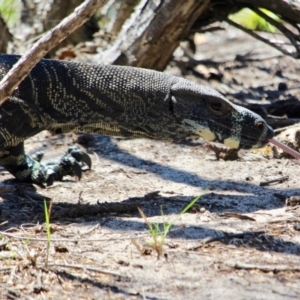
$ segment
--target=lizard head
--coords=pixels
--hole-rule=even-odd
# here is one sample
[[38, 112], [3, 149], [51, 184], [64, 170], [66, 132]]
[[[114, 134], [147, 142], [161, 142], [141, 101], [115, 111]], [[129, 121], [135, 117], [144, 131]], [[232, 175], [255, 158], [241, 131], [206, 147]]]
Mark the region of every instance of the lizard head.
[[190, 136], [199, 136], [209, 141], [220, 142], [232, 148], [243, 149], [259, 148], [264, 146], [274, 135], [273, 129], [257, 114], [240, 106], [233, 104], [219, 93], [210, 88], [198, 85], [185, 80], [180, 84], [176, 84], [171, 87], [169, 98], [169, 108], [174, 116], [181, 124], [181, 128], [185, 130]]

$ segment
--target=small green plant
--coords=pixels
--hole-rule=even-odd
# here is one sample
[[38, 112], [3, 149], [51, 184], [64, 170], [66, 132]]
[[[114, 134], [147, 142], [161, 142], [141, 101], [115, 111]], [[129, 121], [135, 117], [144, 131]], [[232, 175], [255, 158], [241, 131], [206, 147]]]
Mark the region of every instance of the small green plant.
[[[194, 198], [178, 215], [173, 221], [169, 223], [163, 222], [162, 227], [162, 229], [159, 223], [153, 223], [149, 222], [146, 216], [142, 210], [138, 207], [138, 210], [141, 216], [145, 221], [149, 229], [149, 232], [152, 238], [153, 242], [151, 243], [151, 247], [155, 250], [159, 258], [163, 253], [163, 245], [165, 244], [165, 240], [171, 228], [177, 220], [191, 208], [195, 205], [195, 203], [199, 200], [201, 196], [197, 196], [199, 197]], [[162, 209], [161, 208], [161, 214], [163, 218], [164, 216]]]
[[[229, 16], [229, 19], [240, 25], [241, 25], [248, 29], [252, 30], [256, 30], [265, 31], [273, 33], [276, 31], [276, 27], [271, 24], [264, 19], [249, 8], [245, 8], [243, 9], [242, 9], [236, 13]], [[276, 21], [279, 22], [281, 21], [279, 17], [273, 13], [265, 9], [261, 8], [260, 10], [267, 15]]]
[[49, 210], [48, 210], [46, 201], [44, 198], [44, 204], [45, 222], [46, 227], [47, 241], [47, 249], [46, 260], [45, 267], [48, 268], [48, 264], [50, 248], [51, 238], [51, 230], [50, 221], [50, 217], [52, 206], [52, 199], [49, 206]]

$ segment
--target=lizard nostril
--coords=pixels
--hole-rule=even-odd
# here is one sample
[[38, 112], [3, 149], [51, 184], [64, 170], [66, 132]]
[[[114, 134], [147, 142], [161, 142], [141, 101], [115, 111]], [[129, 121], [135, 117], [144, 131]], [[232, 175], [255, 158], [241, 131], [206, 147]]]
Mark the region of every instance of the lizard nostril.
[[258, 129], [263, 129], [264, 127], [264, 123], [261, 121], [259, 121], [255, 124]]

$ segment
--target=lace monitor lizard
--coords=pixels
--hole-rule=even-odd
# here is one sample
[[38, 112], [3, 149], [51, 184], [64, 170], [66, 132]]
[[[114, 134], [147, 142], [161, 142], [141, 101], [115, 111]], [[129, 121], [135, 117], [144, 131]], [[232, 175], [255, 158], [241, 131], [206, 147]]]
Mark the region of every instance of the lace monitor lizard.
[[[38, 63], [5, 103], [0, 108], [0, 164], [20, 181], [50, 185], [55, 180], [60, 180], [66, 175], [81, 176], [80, 162], [84, 162], [91, 168], [91, 162], [89, 156], [77, 148], [72, 148], [57, 162], [41, 163], [39, 159], [25, 155], [23, 141], [43, 130], [48, 130], [53, 134], [72, 132], [81, 132], [128, 137], [143, 137], [155, 139], [172, 140], [187, 137], [202, 137], [207, 140], [220, 142], [231, 147], [248, 149], [262, 147], [273, 135], [273, 131], [260, 116], [246, 109], [231, 103], [219, 93], [212, 89], [175, 76], [155, 71], [124, 66], [98, 65], [43, 59]], [[0, 79], [17, 61], [20, 56], [1, 54], [0, 59]]]

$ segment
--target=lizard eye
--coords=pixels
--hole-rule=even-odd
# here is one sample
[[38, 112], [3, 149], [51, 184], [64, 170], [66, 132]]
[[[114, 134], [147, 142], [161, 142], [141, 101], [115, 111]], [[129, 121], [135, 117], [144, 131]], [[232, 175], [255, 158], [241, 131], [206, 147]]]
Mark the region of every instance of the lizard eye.
[[220, 112], [222, 107], [222, 104], [218, 101], [212, 101], [210, 104], [211, 109], [216, 112]]
[[206, 99], [206, 103], [209, 110], [215, 115], [224, 115], [230, 111], [230, 107], [222, 98], [221, 100], [217, 99], [214, 97], [215, 98]]

